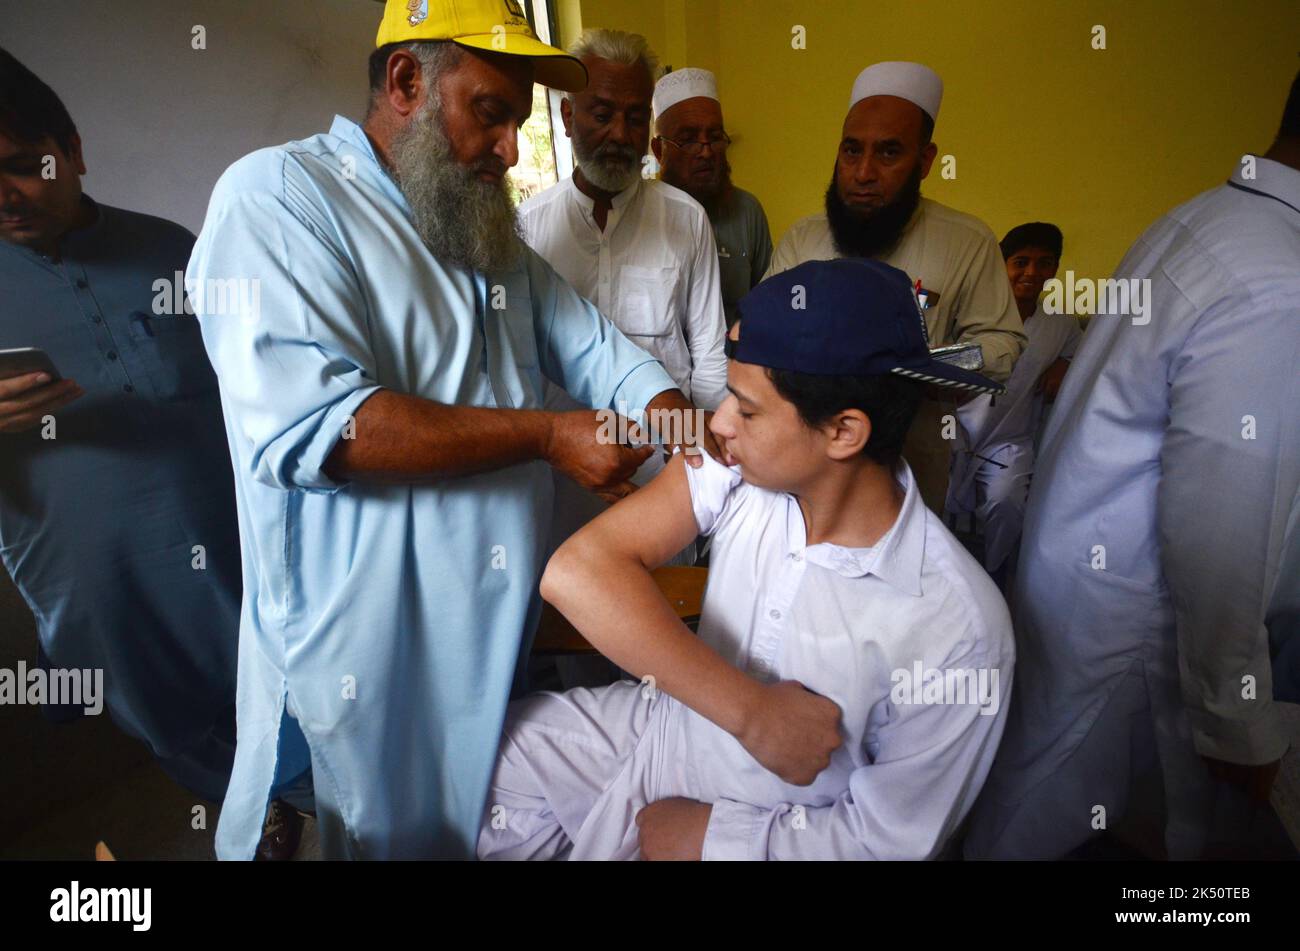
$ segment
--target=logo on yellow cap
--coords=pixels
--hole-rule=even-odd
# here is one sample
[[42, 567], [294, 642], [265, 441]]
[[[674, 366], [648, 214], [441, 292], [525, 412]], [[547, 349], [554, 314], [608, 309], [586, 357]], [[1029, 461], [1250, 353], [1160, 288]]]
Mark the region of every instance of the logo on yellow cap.
[[408, 0], [407, 8], [410, 13], [406, 20], [410, 26], [416, 26], [425, 21], [428, 15], [428, 0]]
[[525, 14], [518, 0], [505, 0], [506, 7], [509, 13], [516, 17], [521, 18], [526, 20]]

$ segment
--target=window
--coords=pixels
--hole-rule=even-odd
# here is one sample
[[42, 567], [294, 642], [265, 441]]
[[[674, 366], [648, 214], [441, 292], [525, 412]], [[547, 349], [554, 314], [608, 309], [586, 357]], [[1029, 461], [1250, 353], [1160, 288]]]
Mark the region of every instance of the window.
[[[510, 174], [511, 187], [518, 201], [526, 200], [570, 174], [573, 168], [572, 153], [560, 118], [560, 103], [563, 93], [534, 84], [533, 110], [529, 120], [519, 131], [519, 162]], [[551, 0], [523, 0], [526, 15], [540, 41], [554, 45], [554, 12]]]

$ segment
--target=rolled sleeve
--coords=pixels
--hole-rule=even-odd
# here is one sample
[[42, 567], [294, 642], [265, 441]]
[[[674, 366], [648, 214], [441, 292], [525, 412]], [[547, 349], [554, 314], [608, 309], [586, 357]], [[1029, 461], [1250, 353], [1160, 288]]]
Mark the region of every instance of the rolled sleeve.
[[765, 859], [765, 838], [761, 834], [769, 819], [767, 811], [754, 806], [729, 800], [720, 800], [713, 803], [702, 847], [701, 859], [705, 861], [761, 861]]
[[[238, 464], [247, 466], [256, 481], [285, 490], [334, 491], [341, 485], [324, 473], [325, 462], [360, 404], [378, 390], [363, 301], [351, 264], [301, 191], [293, 191], [294, 201], [285, 200], [283, 189], [240, 189], [238, 175], [233, 183], [219, 182], [205, 225], [189, 262], [187, 288], [202, 327], [205, 345], [221, 385], [222, 399]], [[254, 305], [233, 314], [213, 305], [209, 289], [231, 281], [246, 281], [257, 291], [246, 298]]]
[[703, 461], [700, 467], [685, 466], [692, 508], [701, 535], [711, 535], [717, 526], [736, 486], [743, 481], [738, 467], [729, 469], [706, 452], [702, 454]]
[[286, 487], [290, 486], [311, 491], [334, 492], [348, 482], [333, 479], [325, 473], [324, 466], [361, 404], [381, 388], [375, 385], [352, 390], [339, 400], [304, 422], [304, 442], [298, 444], [297, 451], [283, 460], [279, 483]]

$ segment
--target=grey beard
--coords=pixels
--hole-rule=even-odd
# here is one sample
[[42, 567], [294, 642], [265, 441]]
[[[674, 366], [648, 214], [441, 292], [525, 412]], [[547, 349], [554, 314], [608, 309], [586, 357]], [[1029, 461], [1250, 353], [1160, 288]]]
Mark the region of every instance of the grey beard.
[[590, 152], [576, 137], [573, 143], [576, 162], [587, 181], [598, 189], [613, 194], [621, 193], [635, 184], [641, 176], [640, 156], [634, 155], [634, 150], [613, 146], [602, 146]]
[[468, 269], [487, 272], [511, 270], [520, 260], [523, 240], [516, 209], [503, 179], [499, 185], [483, 182], [475, 175], [490, 163], [467, 167], [456, 161], [434, 101], [431, 97], [408, 125], [394, 137], [390, 148], [393, 176], [411, 208], [413, 225], [433, 256]]
[[721, 205], [722, 201], [732, 190], [731, 171], [730, 165], [724, 158], [719, 168], [715, 182], [702, 187], [692, 185], [691, 187], [679, 186], [704, 207], [708, 210], [714, 211]]

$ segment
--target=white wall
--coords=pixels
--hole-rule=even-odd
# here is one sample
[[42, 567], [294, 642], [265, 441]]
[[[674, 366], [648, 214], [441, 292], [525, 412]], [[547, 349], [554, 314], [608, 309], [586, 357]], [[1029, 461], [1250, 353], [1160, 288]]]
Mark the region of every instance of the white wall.
[[[327, 130], [335, 112], [359, 120], [366, 101], [366, 61], [373, 44], [383, 6], [377, 0], [0, 0], [0, 43], [59, 93], [81, 133], [88, 170], [83, 187], [98, 201], [175, 220], [196, 233], [200, 228], [213, 184], [228, 165], [250, 151]], [[206, 50], [191, 48], [193, 26], [206, 27]]]
[[[359, 119], [366, 100], [366, 64], [383, 8], [371, 0], [0, 0], [0, 43], [59, 93], [82, 134], [87, 163], [86, 192], [103, 202], [172, 219], [198, 232], [214, 182], [231, 162], [250, 151], [326, 130], [335, 112]], [[144, 747], [112, 729], [106, 716], [59, 728], [47, 723], [35, 707], [6, 707], [0, 719], [0, 855], [19, 833], [96, 797], [149, 757]], [[32, 617], [0, 568], [0, 668], [36, 662], [36, 639]], [[195, 23], [207, 27], [207, 50], [191, 50], [190, 31]]]

